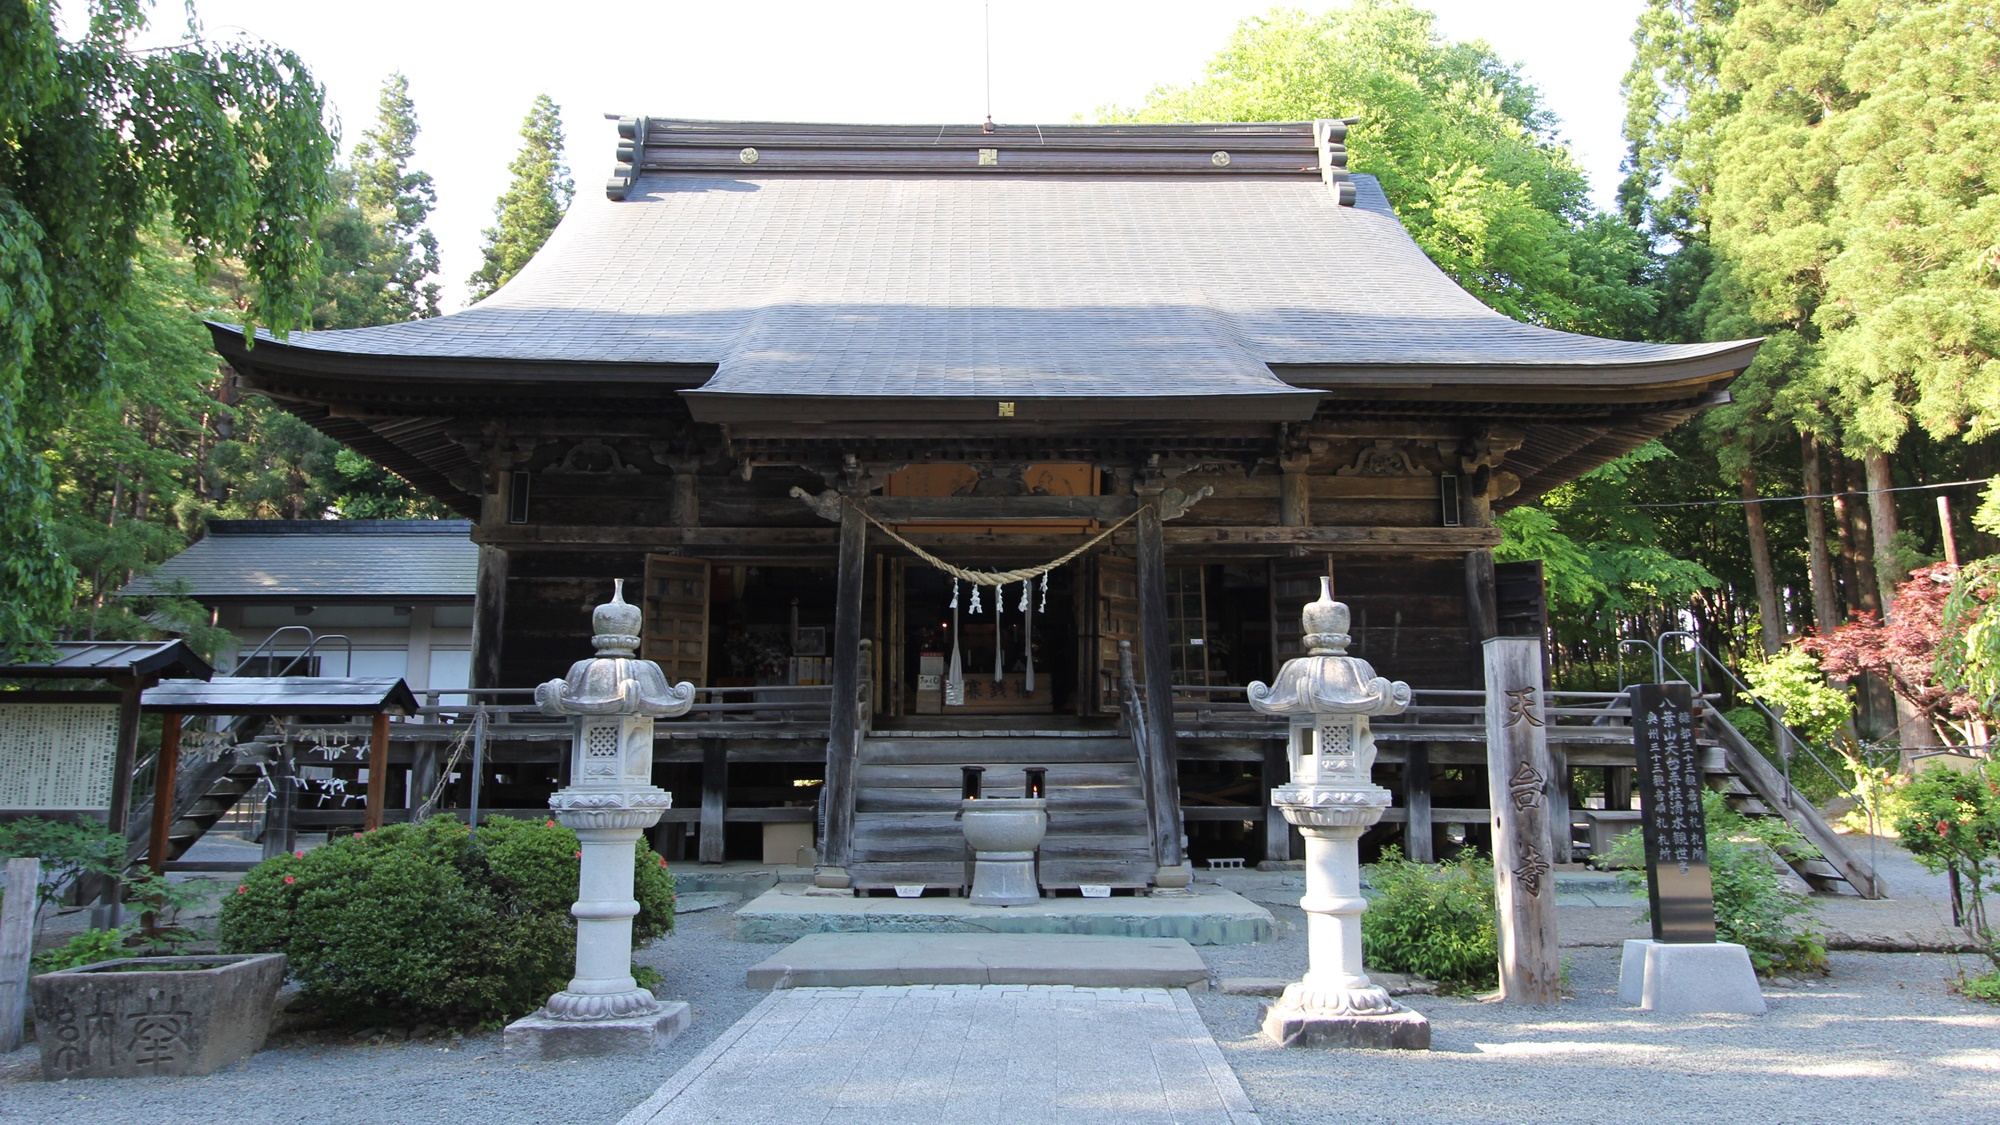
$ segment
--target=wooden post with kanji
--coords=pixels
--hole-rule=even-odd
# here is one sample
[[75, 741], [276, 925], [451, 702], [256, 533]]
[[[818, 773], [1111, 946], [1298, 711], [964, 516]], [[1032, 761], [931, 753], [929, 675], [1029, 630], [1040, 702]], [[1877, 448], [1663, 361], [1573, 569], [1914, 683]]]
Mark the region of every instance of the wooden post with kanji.
[[1560, 973], [1553, 862], [1550, 843], [1554, 831], [1568, 832], [1568, 824], [1551, 825], [1558, 794], [1545, 726], [1541, 642], [1537, 637], [1502, 636], [1483, 641], [1486, 694], [1485, 717], [1493, 852], [1498, 906], [1500, 991], [1505, 1002], [1529, 1005], [1556, 1004], [1560, 999]]
[[1633, 730], [1642, 802], [1642, 819], [1653, 939], [1659, 942], [1712, 944], [1717, 938], [1711, 877], [1707, 860], [1703, 795], [1705, 790], [1692, 713], [1692, 690], [1687, 683], [1641, 684], [1635, 689]]

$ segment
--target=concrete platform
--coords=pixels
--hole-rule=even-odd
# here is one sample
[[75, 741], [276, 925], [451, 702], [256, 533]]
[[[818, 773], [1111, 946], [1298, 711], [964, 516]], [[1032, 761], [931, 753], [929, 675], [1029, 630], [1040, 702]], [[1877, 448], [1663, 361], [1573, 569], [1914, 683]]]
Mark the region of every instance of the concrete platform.
[[1207, 989], [1209, 972], [1192, 945], [1179, 938], [1124, 938], [1061, 934], [970, 934], [826, 933], [806, 936], [746, 971], [746, 986], [759, 989], [917, 985], [1069, 985], [1082, 987]]
[[1073, 1125], [1255, 1125], [1259, 1117], [1185, 991], [1156, 989], [1077, 989], [1028, 985], [776, 990], [629, 1114], [620, 1125], [776, 1122], [824, 1125], [1016, 1125], [1027, 1122]]
[[1273, 931], [1273, 916], [1263, 907], [1216, 885], [1196, 884], [1191, 894], [1171, 897], [1131, 896], [1096, 899], [1074, 897], [1046, 898], [1037, 904], [1007, 907], [979, 907], [962, 898], [931, 897], [910, 899], [807, 894], [804, 887], [782, 883], [740, 908], [733, 917], [733, 936], [739, 941], [781, 943], [820, 933], [1033, 933], [1182, 939], [1193, 945], [1246, 944], [1269, 939]]
[[652, 1014], [619, 1019], [578, 1022], [558, 1020], [537, 1014], [519, 1019], [508, 1025], [503, 1033], [503, 1049], [547, 1060], [629, 1054], [645, 1054], [665, 1047], [691, 1024], [691, 1007], [686, 1001], [661, 1002]]

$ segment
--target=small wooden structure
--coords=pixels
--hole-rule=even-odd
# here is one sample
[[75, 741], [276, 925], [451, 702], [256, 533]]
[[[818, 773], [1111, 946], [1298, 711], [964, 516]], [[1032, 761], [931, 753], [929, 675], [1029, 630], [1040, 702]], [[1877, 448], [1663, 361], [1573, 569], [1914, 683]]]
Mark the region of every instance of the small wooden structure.
[[[156, 873], [164, 873], [173, 852], [172, 828], [186, 806], [206, 793], [205, 783], [183, 784], [178, 770], [184, 719], [198, 716], [273, 717], [345, 722], [356, 715], [372, 716], [368, 730], [369, 772], [364, 831], [381, 827], [389, 768], [390, 716], [412, 716], [419, 704], [402, 679], [348, 679], [297, 677], [231, 677], [209, 680], [167, 680], [143, 693], [142, 709], [163, 715], [163, 733], [149, 818], [147, 861]], [[293, 828], [290, 823], [291, 793], [274, 791], [273, 816], [265, 831], [278, 833], [278, 845], [289, 850]], [[289, 780], [280, 770], [280, 781]]]
[[[1047, 885], [1178, 883], [1191, 859], [1290, 855], [1267, 790], [1283, 777], [1282, 728], [1244, 721], [1241, 691], [1299, 653], [1298, 612], [1330, 569], [1354, 615], [1354, 653], [1420, 689], [1405, 732], [1384, 723], [1381, 765], [1413, 854], [1430, 854], [1432, 825], [1484, 804], [1483, 748], [1421, 735], [1424, 716], [1483, 710], [1480, 642], [1543, 627], [1539, 566], [1494, 563], [1495, 515], [1637, 447], [1727, 396], [1758, 342], [1661, 345], [1600, 339], [1520, 323], [1480, 305], [1424, 257], [1371, 177], [1348, 172], [1344, 121], [1185, 125], [939, 127], [707, 122], [629, 117], [605, 197], [579, 199], [536, 261], [492, 299], [425, 322], [246, 342], [237, 326], [213, 325], [216, 347], [248, 385], [474, 520], [481, 555], [472, 669], [475, 690], [532, 685], [582, 656], [588, 611], [618, 577], [644, 590], [644, 654], [705, 690], [694, 716], [659, 729], [657, 782], [677, 794], [669, 834], [698, 819], [702, 859], [758, 853], [738, 832], [784, 818], [816, 822], [822, 881], [832, 885], [957, 884], [964, 848], [952, 819], [959, 765], [1047, 766], [1052, 828], [1042, 851]], [[1008, 586], [1002, 614], [951, 614], [951, 582], [915, 550], [966, 568], [1006, 571], [1058, 558], [1114, 526], [1115, 533], [1031, 592]], [[556, 787], [560, 750], [522, 747], [495, 805], [535, 807]], [[964, 704], [941, 702], [954, 641], [966, 670]], [[770, 717], [810, 696], [823, 718], [782, 724]], [[1043, 693], [1023, 699], [1029, 653]]]

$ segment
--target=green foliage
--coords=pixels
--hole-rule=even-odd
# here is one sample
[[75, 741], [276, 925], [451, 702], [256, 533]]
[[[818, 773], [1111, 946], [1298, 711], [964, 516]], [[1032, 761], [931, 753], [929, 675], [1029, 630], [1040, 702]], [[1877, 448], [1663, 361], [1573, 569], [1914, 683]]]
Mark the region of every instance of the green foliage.
[[1721, 583], [1704, 565], [1683, 557], [1685, 546], [1670, 543], [1666, 527], [1650, 512], [1629, 503], [1636, 482], [1677, 458], [1659, 442], [1652, 442], [1547, 493], [1535, 504], [1512, 508], [1495, 519], [1504, 536], [1494, 553], [1497, 560], [1542, 559], [1548, 594], [1550, 621], [1557, 645], [1572, 648], [1593, 636], [1603, 645], [1625, 620], [1660, 614]]
[[190, 22], [190, 38], [168, 49], [138, 51], [128, 44], [149, 18], [144, 0], [94, 0], [76, 41], [56, 33], [54, 5], [10, 3], [0, 8], [0, 249], [0, 636], [19, 642], [47, 636], [70, 600], [74, 569], [59, 549], [50, 468], [40, 452], [72, 408], [116, 396], [121, 374], [108, 358], [143, 233], [159, 214], [188, 245], [197, 270], [237, 259], [255, 288], [243, 310], [247, 319], [283, 330], [306, 322], [319, 258], [312, 230], [330, 200], [326, 174], [335, 144], [323, 120], [323, 92], [290, 51], [244, 39], [212, 43]]
[[1242, 23], [1199, 81], [1187, 86], [1155, 89], [1140, 108], [1100, 111], [1109, 120], [1172, 121], [1267, 121], [1359, 116], [1347, 139], [1354, 170], [1375, 175], [1419, 246], [1452, 278], [1487, 304], [1518, 319], [1570, 330], [1623, 335], [1655, 313], [1651, 291], [1631, 283], [1647, 268], [1638, 234], [1612, 217], [1589, 214], [1586, 182], [1534, 87], [1482, 42], [1453, 43], [1438, 35], [1434, 16], [1399, 0], [1360, 0], [1351, 7], [1316, 15], [1282, 8]]
[[1989, 921], [1985, 895], [2000, 879], [2000, 763], [1988, 758], [1969, 771], [1936, 764], [1921, 770], [1903, 792], [1903, 810], [1895, 825], [1905, 847], [1928, 871], [1956, 873], [1965, 901], [1962, 926], [2000, 971], [2000, 934]]
[[1986, 974], [1966, 977], [1962, 976], [1958, 983], [1958, 990], [1966, 997], [1991, 1003], [2000, 1003], [2000, 969]]
[[564, 139], [559, 108], [546, 93], [537, 95], [521, 128], [522, 148], [510, 166], [513, 181], [495, 205], [497, 225], [484, 233], [483, 264], [469, 279], [473, 300], [482, 300], [493, 294], [521, 271], [558, 225], [574, 194], [574, 184], [563, 161]]
[[406, 76], [395, 72], [385, 82], [379, 99], [377, 124], [363, 135], [353, 154], [357, 204], [390, 244], [383, 295], [402, 315], [382, 320], [427, 318], [438, 315], [439, 285], [427, 280], [439, 270], [437, 239], [424, 225], [437, 200], [433, 181], [427, 173], [409, 169], [419, 128]]
[[1763, 704], [1779, 711], [1786, 725], [1818, 744], [1830, 744], [1842, 738], [1855, 710], [1850, 695], [1829, 683], [1815, 658], [1800, 646], [1790, 645], [1763, 661], [1745, 661], [1738, 669]]
[[119, 875], [124, 865], [127, 842], [101, 824], [57, 822], [35, 816], [0, 824], [0, 859], [35, 856], [42, 860], [39, 894], [41, 907], [56, 904], [80, 878], [91, 875], [111, 877]]
[[2000, 557], [1979, 560], [1960, 569], [1944, 608], [1940, 642], [1934, 655], [1934, 674], [1940, 686], [1966, 694], [1980, 713], [1989, 721], [2000, 721], [2000, 613], [1993, 612], [1993, 601], [2000, 592]]
[[34, 954], [30, 970], [36, 974], [58, 971], [124, 957], [130, 955], [126, 945], [128, 934], [124, 929], [92, 929], [76, 935], [63, 945]]
[[[1760, 975], [1791, 971], [1825, 972], [1828, 964], [1821, 937], [1801, 923], [1816, 910], [1810, 900], [1785, 888], [1779, 855], [1817, 855], [1816, 849], [1795, 829], [1778, 818], [1747, 818], [1733, 810], [1717, 792], [1706, 792], [1703, 803], [1707, 830], [1706, 845], [1714, 896], [1718, 939], [1744, 945]], [[1633, 831], [1619, 837], [1609, 853], [1623, 883], [1641, 891], [1646, 885], [1643, 833]]]
[[[482, 822], [476, 834], [455, 821], [435, 818], [334, 841], [301, 856], [274, 858], [252, 871], [233, 895], [225, 895], [219, 931], [225, 950], [244, 952], [284, 951], [307, 999], [346, 1020], [490, 1024], [525, 1014], [566, 984], [573, 964], [575, 924], [569, 913], [578, 885], [576, 834], [551, 822], [497, 818]], [[660, 858], [640, 843], [635, 853], [635, 945], [655, 938], [672, 927], [672, 879]]]
[[1453, 864], [1433, 865], [1408, 861], [1397, 848], [1386, 848], [1380, 861], [1368, 869], [1369, 882], [1376, 892], [1362, 918], [1363, 955], [1366, 965], [1386, 971], [1412, 973], [1461, 991], [1490, 987], [1498, 980], [1497, 911], [1491, 862], [1469, 857]]

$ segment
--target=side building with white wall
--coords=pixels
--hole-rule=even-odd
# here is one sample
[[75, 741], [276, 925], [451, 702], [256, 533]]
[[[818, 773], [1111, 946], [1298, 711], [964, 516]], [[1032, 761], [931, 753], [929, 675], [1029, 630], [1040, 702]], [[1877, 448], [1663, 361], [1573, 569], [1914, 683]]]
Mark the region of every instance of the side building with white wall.
[[203, 538], [123, 590], [124, 596], [180, 595], [211, 609], [214, 623], [236, 636], [236, 652], [220, 654], [219, 669], [254, 675], [401, 677], [414, 692], [463, 690], [469, 683], [478, 550], [469, 537], [471, 522], [461, 520], [209, 520]]

